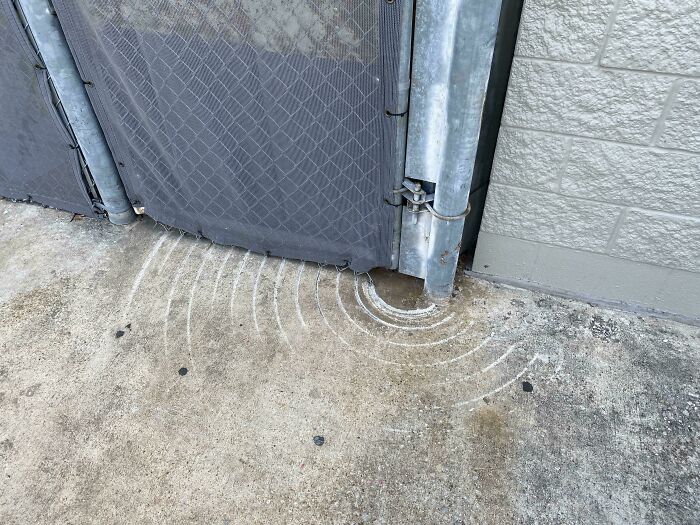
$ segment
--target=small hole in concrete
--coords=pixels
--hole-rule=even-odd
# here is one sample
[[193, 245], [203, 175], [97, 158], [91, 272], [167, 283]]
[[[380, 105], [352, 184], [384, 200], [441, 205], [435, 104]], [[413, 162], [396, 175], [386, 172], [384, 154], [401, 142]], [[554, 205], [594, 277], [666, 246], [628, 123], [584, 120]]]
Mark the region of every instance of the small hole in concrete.
[[531, 383], [527, 381], [523, 381], [522, 384], [523, 391], [528, 392], [528, 393], [533, 392], [534, 388], [532, 384]]
[[318, 436], [314, 436], [313, 439], [314, 444], [318, 446], [322, 446], [325, 442], [325, 438], [323, 436], [317, 435]]
[[126, 333], [122, 330], [117, 330], [115, 334], [115, 335], [116, 338], [120, 338]]
[[183, 367], [178, 370], [178, 374], [181, 376], [185, 376], [188, 372], [188, 369], [184, 367]]

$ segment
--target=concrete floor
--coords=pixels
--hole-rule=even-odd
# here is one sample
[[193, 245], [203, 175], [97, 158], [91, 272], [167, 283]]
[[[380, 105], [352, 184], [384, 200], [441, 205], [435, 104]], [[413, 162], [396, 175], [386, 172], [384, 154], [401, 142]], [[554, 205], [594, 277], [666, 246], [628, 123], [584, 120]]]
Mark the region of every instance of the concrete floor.
[[457, 297], [445, 308], [420, 304], [418, 282], [381, 272], [372, 277], [255, 255], [167, 231], [147, 220], [122, 228], [35, 206], [0, 201], [0, 523], [138, 523], [299, 524], [699, 523], [700, 329], [460, 277]]

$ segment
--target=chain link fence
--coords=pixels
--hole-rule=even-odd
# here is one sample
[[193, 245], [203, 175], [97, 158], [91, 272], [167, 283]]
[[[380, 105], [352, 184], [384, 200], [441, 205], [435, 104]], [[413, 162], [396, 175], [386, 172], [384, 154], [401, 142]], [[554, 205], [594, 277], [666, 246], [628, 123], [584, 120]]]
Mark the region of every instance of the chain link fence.
[[396, 121], [391, 116], [395, 99], [400, 3], [381, 0], [330, 1], [322, 0], [54, 0], [57, 14], [78, 64], [132, 202], [156, 220], [214, 240], [272, 254], [336, 264], [347, 264], [359, 271], [390, 264], [394, 208], [384, 200], [392, 192]]
[[95, 217], [89, 185], [83, 174], [81, 159], [46, 72], [12, 0], [0, 0], [0, 91], [3, 97], [0, 112], [0, 196], [16, 200], [33, 202]]

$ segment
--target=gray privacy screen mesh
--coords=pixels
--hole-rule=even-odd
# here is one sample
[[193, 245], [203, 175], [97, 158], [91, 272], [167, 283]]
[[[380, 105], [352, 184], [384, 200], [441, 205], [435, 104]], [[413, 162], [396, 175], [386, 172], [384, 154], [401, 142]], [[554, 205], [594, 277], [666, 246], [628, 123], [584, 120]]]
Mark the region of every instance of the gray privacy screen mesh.
[[390, 264], [393, 208], [383, 201], [392, 190], [395, 120], [384, 113], [393, 110], [399, 24], [400, 3], [383, 0], [54, 0], [56, 10], [84, 78], [92, 83], [89, 91], [131, 199], [155, 219], [224, 244], [232, 244], [271, 254], [352, 266], [357, 271]]
[[0, 0], [0, 92], [3, 100], [0, 104], [0, 196], [20, 200], [30, 200], [49, 206], [93, 216], [92, 204], [82, 177], [78, 155], [70, 135], [58, 114], [49, 86], [45, 70], [36, 68], [40, 61], [18, 19], [11, 0]]

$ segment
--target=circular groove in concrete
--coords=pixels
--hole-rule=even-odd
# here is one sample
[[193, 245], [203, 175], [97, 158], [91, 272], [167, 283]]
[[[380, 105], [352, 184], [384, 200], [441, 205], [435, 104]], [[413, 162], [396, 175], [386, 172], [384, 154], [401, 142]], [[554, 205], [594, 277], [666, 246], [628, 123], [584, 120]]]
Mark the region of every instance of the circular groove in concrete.
[[[419, 379], [418, 387], [412, 380], [410, 389], [397, 388], [394, 397], [402, 397], [408, 408], [436, 410], [473, 405], [485, 398], [497, 395], [511, 386], [534, 366], [552, 361], [546, 352], [509, 342], [513, 331], [513, 322], [485, 327], [456, 303], [407, 309], [393, 306], [379, 296], [371, 277], [316, 264], [269, 257], [234, 248], [221, 246], [167, 231], [156, 239], [135, 276], [125, 303], [122, 317], [126, 320], [154, 300], [149, 290], [168, 290], [161, 312], [150, 319], [162, 325], [164, 355], [178, 357], [195, 373], [199, 355], [204, 351], [224, 351], [241, 340], [249, 351], [254, 353], [258, 345], [274, 346], [291, 357], [309, 350], [317, 339], [332, 340], [332, 347], [344, 347], [343, 355], [355, 355], [353, 367], [370, 367], [376, 380], [388, 379], [398, 372]], [[215, 344], [202, 342], [203, 335], [215, 327], [225, 327]], [[442, 399], [440, 403], [421, 402], [421, 385]]]

